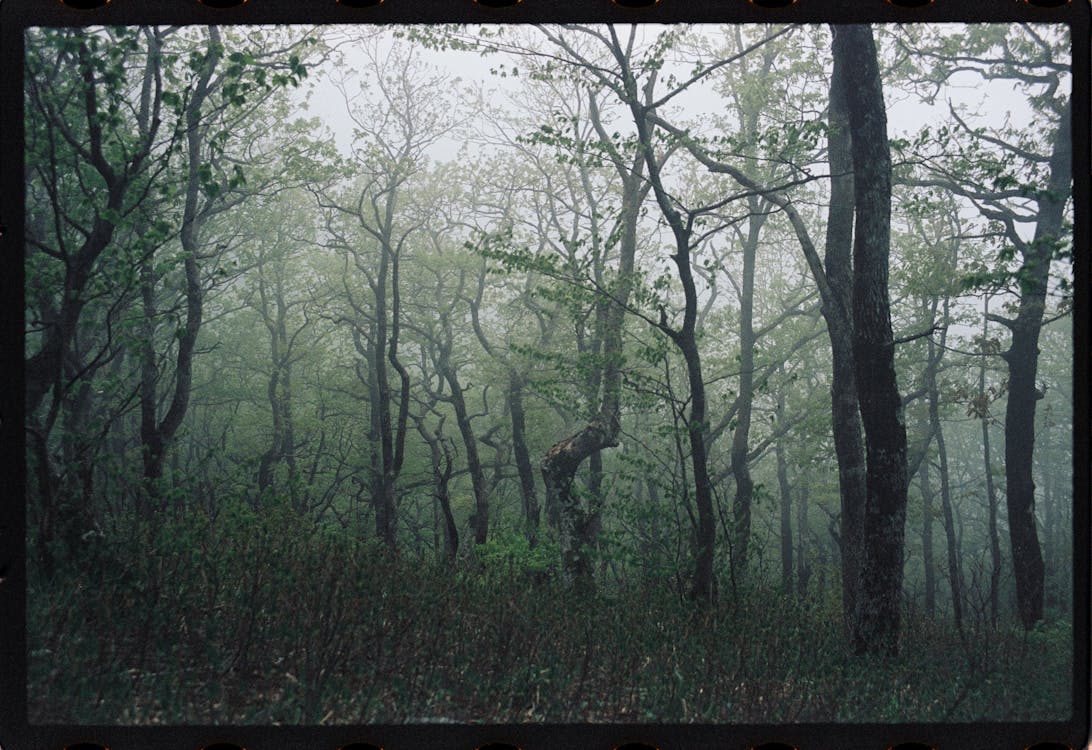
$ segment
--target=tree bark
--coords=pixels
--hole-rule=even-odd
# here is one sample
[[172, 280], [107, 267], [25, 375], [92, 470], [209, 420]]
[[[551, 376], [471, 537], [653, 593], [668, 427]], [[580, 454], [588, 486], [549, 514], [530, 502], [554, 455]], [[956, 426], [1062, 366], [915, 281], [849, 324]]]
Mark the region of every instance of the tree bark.
[[[776, 471], [780, 495], [780, 516], [782, 579], [782, 590], [787, 594], [793, 593], [793, 574], [792, 497], [792, 490], [788, 477], [788, 467], [785, 454], [784, 436], [775, 442]], [[777, 408], [777, 418], [780, 423], [785, 417], [785, 396], [783, 384], [778, 393]]]
[[257, 269], [259, 275], [258, 284], [262, 316], [270, 337], [270, 354], [271, 370], [267, 390], [267, 398], [270, 404], [272, 433], [269, 447], [261, 457], [258, 474], [258, 493], [263, 494], [273, 486], [275, 466], [286, 456], [290, 441], [290, 367], [286, 321], [287, 312], [281, 283], [275, 283], [271, 301], [267, 292], [263, 257]]
[[[434, 480], [434, 499], [442, 514], [442, 526], [445, 558], [452, 562], [457, 556], [459, 541], [458, 531], [451, 508], [449, 487], [453, 469], [453, 463], [443, 431], [444, 417], [440, 417], [439, 422], [434, 431], [430, 432], [425, 425], [424, 417], [415, 415], [414, 419], [418, 432], [428, 445], [430, 449], [431, 466]], [[434, 400], [429, 406], [430, 410], [435, 404]]]
[[[376, 411], [381, 463], [378, 491], [373, 497], [376, 513], [377, 533], [387, 548], [393, 552], [397, 550], [396, 527], [396, 487], [403, 461], [408, 412], [409, 378], [397, 357], [400, 322], [398, 255], [391, 236], [396, 202], [396, 190], [387, 193], [382, 224], [372, 232], [378, 236], [380, 247], [380, 263], [373, 290], [375, 298], [375, 335], [371, 343], [371, 369], [374, 374], [377, 402], [370, 407]], [[392, 420], [391, 407], [394, 397], [388, 370], [388, 364], [394, 367], [400, 379], [397, 420]], [[390, 296], [388, 299], [388, 278], [390, 282]]]
[[[998, 499], [993, 473], [989, 426], [990, 416], [989, 406], [990, 400], [986, 388], [986, 368], [983, 356], [979, 370], [979, 390], [974, 412], [978, 417], [981, 425], [983, 452], [983, 469], [986, 483], [988, 521], [988, 531], [990, 542], [991, 568], [990, 581], [990, 611], [991, 625], [996, 626], [999, 613], [999, 596], [1001, 569], [1001, 555], [998, 528]], [[982, 343], [985, 348], [989, 333], [989, 306], [990, 298], [987, 294], [984, 303], [984, 309]]]
[[[941, 356], [937, 351], [933, 339], [928, 338], [928, 365], [926, 371], [926, 386], [928, 391], [930, 430], [937, 445], [940, 480], [940, 491], [947, 550], [948, 574], [952, 599], [953, 617], [957, 628], [962, 634], [963, 616], [962, 573], [953, 515], [948, 459], [945, 440], [939, 416], [939, 392], [936, 379], [936, 372]], [[948, 314], [948, 301], [944, 301], [944, 327], [940, 343], [942, 350], [945, 343]]]
[[448, 560], [454, 560], [458, 554], [459, 539], [458, 530], [452, 513], [449, 486], [453, 468], [453, 464], [450, 453], [445, 443], [443, 449], [443, 468], [441, 469], [438, 461], [436, 467], [436, 497], [442, 511], [445, 551]]
[[[489, 518], [488, 489], [477, 448], [477, 441], [474, 434], [466, 405], [463, 391], [456, 372], [449, 360], [449, 351], [443, 346], [440, 358], [440, 369], [451, 390], [451, 400], [455, 410], [457, 426], [463, 441], [475, 499], [475, 511], [471, 518], [475, 544], [480, 545], [487, 541]], [[449, 324], [445, 319], [445, 326], [450, 334]]]
[[935, 492], [931, 484], [930, 465], [929, 460], [922, 460], [919, 466], [919, 474], [923, 502], [922, 511], [923, 517], [921, 534], [923, 553], [924, 585], [924, 604], [927, 617], [931, 619], [935, 616], [936, 602], [936, 587], [933, 533], [933, 502], [935, 498]]
[[1032, 475], [1037, 401], [1043, 396], [1036, 383], [1039, 350], [1038, 345], [1046, 303], [1050, 264], [1056, 243], [1060, 239], [1072, 174], [1070, 106], [1062, 114], [1050, 159], [1050, 177], [1046, 191], [1038, 197], [1039, 210], [1034, 240], [1025, 247], [1018, 277], [1020, 281], [1020, 298], [1016, 319], [1004, 321], [1012, 331], [1010, 348], [1002, 355], [1008, 366], [1009, 382], [1005, 421], [1005, 444], [1007, 508], [1019, 616], [1025, 629], [1031, 629], [1043, 616], [1044, 579], [1045, 571], [1035, 520], [1035, 486]]
[[526, 421], [522, 396], [523, 378], [518, 372], [510, 371], [508, 397], [512, 428], [513, 450], [519, 476], [525, 524], [525, 535], [532, 549], [537, 543], [541, 514], [535, 484], [532, 465], [526, 441]]
[[822, 311], [826, 322], [832, 355], [831, 403], [832, 407], [832, 430], [839, 475], [842, 598], [844, 622], [848, 636], [855, 616], [864, 538], [864, 512], [866, 504], [866, 470], [864, 441], [861, 427], [853, 349], [852, 287], [853, 281], [853, 226], [855, 207], [855, 194], [851, 129], [849, 120], [847, 94], [850, 86], [845, 61], [835, 56], [830, 85], [828, 146], [831, 181], [831, 191], [825, 242], [825, 274], [829, 291], [823, 301]]
[[866, 456], [866, 502], [864, 518], [864, 540], [852, 638], [855, 652], [896, 654], [898, 646], [907, 491], [905, 427], [902, 400], [897, 387], [888, 282], [890, 238], [891, 167], [882, 86], [872, 31], [867, 25], [834, 26], [833, 56], [844, 65], [846, 90], [856, 94], [846, 97], [852, 143], [855, 204], [855, 233], [853, 253], [853, 349], [859, 406], [865, 434]]
[[808, 563], [807, 544], [808, 516], [808, 489], [806, 484], [801, 484], [798, 491], [797, 506], [797, 539], [798, 539], [796, 556], [797, 574], [797, 587], [798, 597], [803, 598], [808, 594], [811, 568]]
[[735, 493], [733, 501], [734, 539], [732, 550], [732, 562], [735, 580], [741, 580], [747, 567], [754, 485], [749, 469], [748, 450], [754, 391], [754, 353], [756, 340], [753, 323], [755, 271], [759, 235], [768, 215], [762, 212], [756, 196], [749, 201], [751, 213], [748, 225], [748, 233], [743, 246], [743, 269], [740, 299], [740, 371], [738, 409], [730, 454], [732, 472], [735, 480]]

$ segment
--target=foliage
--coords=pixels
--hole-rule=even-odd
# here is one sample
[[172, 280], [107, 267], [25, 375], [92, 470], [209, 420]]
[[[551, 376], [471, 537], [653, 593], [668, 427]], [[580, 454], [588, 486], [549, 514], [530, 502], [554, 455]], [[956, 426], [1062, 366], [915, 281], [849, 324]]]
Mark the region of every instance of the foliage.
[[559, 555], [556, 540], [551, 537], [541, 540], [533, 548], [525, 536], [509, 532], [505, 533], [494, 534], [485, 544], [476, 546], [474, 554], [484, 567], [486, 575], [513, 581], [541, 581], [556, 578]]
[[1053, 676], [1067, 671], [1072, 632], [1062, 619], [1025, 637], [1009, 629], [969, 633], [968, 647], [944, 627], [916, 620], [909, 630], [903, 656], [891, 661], [847, 656], [840, 644], [838, 598], [825, 593], [797, 600], [756, 586], [699, 613], [682, 606], [652, 578], [639, 580], [608, 595], [582, 600], [550, 580], [526, 575], [550, 568], [551, 556], [530, 551], [519, 537], [491, 541], [478, 552], [486, 572], [456, 576], [428, 561], [394, 559], [381, 549], [338, 532], [307, 529], [286, 506], [262, 514], [225, 498], [226, 508], [215, 522], [196, 516], [162, 524], [134, 557], [120, 540], [95, 539], [53, 585], [32, 569], [28, 614], [31, 721], [71, 723], [345, 723], [457, 721], [639, 722], [980, 721], [1041, 720], [1066, 702], [1068, 686]]

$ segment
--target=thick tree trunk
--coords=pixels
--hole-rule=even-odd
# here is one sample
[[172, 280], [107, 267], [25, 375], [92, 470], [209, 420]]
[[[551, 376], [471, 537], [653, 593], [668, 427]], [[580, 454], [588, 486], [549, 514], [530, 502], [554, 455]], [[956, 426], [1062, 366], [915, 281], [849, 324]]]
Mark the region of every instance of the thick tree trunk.
[[267, 397], [271, 409], [272, 431], [269, 448], [264, 452], [260, 460], [258, 474], [258, 491], [263, 497], [273, 484], [273, 477], [275, 465], [280, 461], [283, 441], [283, 425], [278, 393], [278, 386], [280, 378], [279, 369], [275, 364], [267, 386]]
[[854, 355], [859, 405], [866, 441], [866, 503], [864, 519], [864, 539], [853, 631], [854, 651], [894, 654], [898, 647], [907, 489], [906, 464], [906, 439], [902, 400], [896, 382], [888, 282], [888, 264], [890, 237], [891, 166], [886, 127], [886, 113], [873, 35], [868, 25], [835, 26], [833, 56], [844, 65], [847, 90], [856, 94], [847, 98], [854, 168], [855, 218], [853, 293]]
[[270, 336], [270, 359], [271, 369], [269, 381], [267, 385], [267, 398], [270, 405], [272, 434], [269, 447], [261, 457], [258, 474], [258, 484], [259, 494], [263, 495], [272, 487], [275, 467], [281, 460], [284, 454], [285, 430], [282, 385], [281, 381], [285, 364], [286, 354], [283, 350], [286, 344], [285, 316], [286, 312], [282, 296], [277, 294], [274, 301], [275, 310], [270, 311], [270, 301], [267, 294], [265, 277], [261, 275], [264, 271], [264, 265], [260, 260], [258, 269], [259, 275], [258, 284], [261, 307], [260, 311]]
[[[381, 467], [377, 491], [373, 496], [376, 512], [377, 533], [387, 548], [393, 552], [397, 550], [396, 527], [396, 486], [403, 462], [405, 436], [408, 417], [408, 401], [409, 381], [407, 373], [398, 360], [397, 352], [400, 323], [398, 258], [390, 237], [395, 201], [393, 193], [388, 198], [383, 226], [380, 236], [380, 265], [373, 291], [375, 295], [375, 336], [372, 342], [371, 367], [374, 374], [378, 407], [373, 402], [372, 409], [377, 409]], [[394, 367], [400, 379], [397, 420], [392, 422], [391, 407], [394, 397], [388, 372], [388, 363]], [[388, 313], [388, 277], [390, 281], [390, 304]]]
[[578, 466], [596, 451], [617, 445], [618, 421], [614, 418], [608, 421], [593, 420], [578, 432], [551, 447], [544, 458], [541, 468], [547, 494], [555, 499], [559, 517], [559, 544], [561, 551], [563, 577], [567, 584], [581, 590], [587, 590], [592, 586], [593, 572], [590, 560], [582, 543], [585, 538], [590, 514], [584, 510], [572, 488]]
[[375, 382], [375, 398], [370, 407], [377, 421], [379, 444], [379, 468], [373, 500], [377, 535], [389, 551], [395, 552], [397, 548], [396, 527], [396, 488], [397, 474], [394, 464], [394, 439], [390, 408], [392, 396], [386, 362], [388, 321], [386, 288], [389, 258], [385, 248], [381, 252], [380, 267], [375, 292], [375, 336], [371, 342], [370, 373]]
[[458, 530], [452, 513], [449, 486], [453, 468], [451, 457], [445, 445], [443, 451], [443, 459], [444, 463], [441, 470], [438, 461], [436, 467], [436, 498], [439, 504], [443, 518], [443, 525], [445, 553], [449, 560], [453, 560], [457, 557], [459, 542]]
[[866, 472], [864, 443], [860, 418], [853, 350], [852, 285], [853, 265], [853, 220], [855, 208], [852, 146], [847, 97], [848, 86], [846, 64], [842, 59], [835, 57], [830, 85], [828, 145], [831, 180], [831, 193], [825, 242], [825, 274], [829, 291], [822, 308], [831, 344], [832, 360], [831, 402], [832, 406], [832, 429], [839, 474], [842, 599], [844, 623], [849, 636], [856, 609], [864, 531], [864, 511], [866, 503]]
[[[357, 377], [366, 385], [368, 393], [368, 412], [369, 480], [367, 484], [374, 516], [376, 537], [384, 543], [392, 553], [396, 550], [394, 536], [388, 534], [388, 530], [393, 529], [393, 516], [388, 512], [384, 501], [384, 475], [381, 442], [381, 413], [384, 407], [380, 394], [377, 372], [375, 365], [373, 340], [377, 333], [377, 326], [373, 320], [366, 340], [359, 329], [354, 327], [352, 333], [355, 347], [361, 358], [357, 365]], [[367, 371], [362, 373], [361, 363], [366, 363]]]
[[1070, 107], [1063, 112], [1050, 160], [1050, 177], [1047, 191], [1038, 198], [1039, 210], [1034, 239], [1025, 249], [1019, 275], [1021, 287], [1020, 300], [1016, 319], [1003, 321], [1012, 331], [1010, 348], [1003, 355], [1009, 369], [1009, 383], [1005, 422], [1005, 450], [1008, 518], [1019, 615], [1024, 628], [1030, 629], [1042, 618], [1045, 570], [1035, 520], [1035, 486], [1032, 475], [1035, 434], [1035, 414], [1038, 400], [1043, 396], [1036, 383], [1039, 350], [1038, 343], [1045, 310], [1050, 264], [1056, 243], [1061, 235], [1065, 205], [1069, 194], [1072, 170]]
[[[708, 471], [708, 460], [705, 442], [706, 420], [706, 397], [699, 353], [692, 326], [685, 327], [676, 339], [676, 343], [682, 351], [686, 362], [691, 403], [687, 424], [695, 486], [695, 502], [698, 514], [698, 522], [695, 557], [695, 570], [690, 594], [691, 598], [708, 601], [715, 596], [716, 589], [713, 571], [715, 543], [715, 518], [713, 504], [712, 485]], [[684, 260], [675, 255], [676, 261], [684, 280], [684, 290], [688, 290], [686, 298], [696, 300], [696, 294], [690, 274], [688, 255]]]

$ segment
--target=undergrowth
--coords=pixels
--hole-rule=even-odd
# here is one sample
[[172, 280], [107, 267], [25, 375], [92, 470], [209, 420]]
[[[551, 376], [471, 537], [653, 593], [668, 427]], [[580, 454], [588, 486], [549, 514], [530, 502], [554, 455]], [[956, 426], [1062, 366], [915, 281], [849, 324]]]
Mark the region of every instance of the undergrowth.
[[428, 722], [576, 722], [705, 723], [1015, 721], [1062, 719], [1068, 715], [1071, 631], [1060, 622], [1027, 634], [1014, 629], [980, 629], [961, 638], [946, 621], [905, 623], [900, 657], [887, 659], [853, 657], [844, 650], [836, 592], [800, 599], [761, 589], [722, 593], [715, 604], [701, 607], [675, 594], [663, 579], [578, 597], [549, 576], [549, 554], [493, 544], [472, 559], [453, 564], [400, 557], [301, 522], [288, 511], [256, 515], [243, 510], [206, 522], [169, 523], [127, 545], [101, 540], [46, 580], [32, 567], [27, 609], [30, 719], [36, 723], [247, 723], [280, 724]]

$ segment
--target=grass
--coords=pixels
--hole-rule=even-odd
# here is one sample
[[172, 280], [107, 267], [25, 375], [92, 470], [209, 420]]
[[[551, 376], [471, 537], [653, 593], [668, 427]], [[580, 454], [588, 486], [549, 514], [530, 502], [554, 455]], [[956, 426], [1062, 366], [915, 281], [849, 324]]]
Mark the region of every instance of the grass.
[[1068, 715], [1072, 640], [1068, 627], [1057, 623], [1030, 634], [1010, 629], [978, 629], [963, 642], [945, 621], [905, 623], [901, 655], [892, 659], [855, 658], [843, 651], [837, 591], [801, 600], [757, 587], [699, 609], [656, 580], [582, 598], [528, 571], [518, 558], [490, 555], [484, 565], [447, 565], [396, 557], [338, 535], [303, 529], [289, 513], [260, 518], [242, 514], [209, 522], [166, 525], [144, 545], [132, 548], [101, 543], [45, 581], [33, 573], [28, 591], [29, 697], [31, 721], [90, 724], [233, 723], [237, 724], [617, 722], [656, 723], [907, 722], [1023, 721], [1061, 719]]

